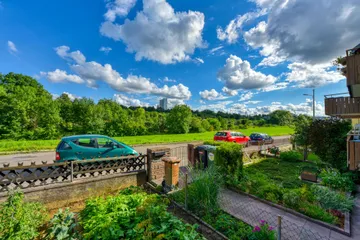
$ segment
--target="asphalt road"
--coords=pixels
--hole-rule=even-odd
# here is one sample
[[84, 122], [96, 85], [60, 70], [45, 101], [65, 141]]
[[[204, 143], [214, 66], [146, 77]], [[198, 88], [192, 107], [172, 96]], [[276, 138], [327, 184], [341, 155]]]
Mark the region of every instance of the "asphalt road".
[[[19, 162], [23, 162], [24, 165], [30, 165], [32, 161], [37, 163], [35, 164], [42, 164], [43, 161], [47, 161], [47, 163], [52, 163], [55, 158], [55, 151], [47, 151], [45, 152], [38, 152], [23, 154], [4, 155], [0, 156], [0, 167], [3, 167], [3, 163], [10, 163], [10, 166], [16, 166]], [[134, 147], [135, 150], [140, 153], [146, 154], [148, 148], [162, 147], [169, 148], [175, 148], [180, 147], [187, 146], [188, 143], [176, 143], [172, 144], [157, 144], [137, 146]], [[274, 138], [274, 144], [277, 145], [289, 143], [289, 136], [279, 136]], [[251, 146], [244, 149], [248, 150], [254, 150], [258, 148], [258, 146]]]

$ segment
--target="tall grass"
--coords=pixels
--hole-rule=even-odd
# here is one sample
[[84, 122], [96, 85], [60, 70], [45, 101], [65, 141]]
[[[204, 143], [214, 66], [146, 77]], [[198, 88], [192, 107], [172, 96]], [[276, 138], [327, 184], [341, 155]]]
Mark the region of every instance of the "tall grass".
[[[200, 170], [193, 168], [191, 168], [188, 174], [192, 180], [188, 187], [188, 192], [187, 203], [188, 209], [196, 214], [201, 217], [208, 215], [210, 215], [215, 212], [218, 211], [219, 207], [218, 199], [220, 192], [220, 190], [223, 185], [223, 177], [219, 172], [216, 166], [213, 165], [205, 170]], [[175, 193], [175, 200], [180, 202], [185, 203], [185, 191], [183, 190]]]
[[[117, 140], [129, 145], [148, 144], [165, 143], [184, 142], [203, 141], [207, 141], [212, 140], [214, 135], [217, 132], [213, 131], [213, 132], [198, 133], [180, 134], [168, 134], [156, 135], [136, 136], [114, 137]], [[56, 140], [21, 140], [17, 141], [13, 140], [0, 140], [0, 153], [9, 152], [20, 152], [22, 151], [27, 152], [43, 150], [54, 150], [59, 142], [60, 138]], [[272, 127], [257, 127], [237, 130], [249, 136], [253, 132], [261, 132], [266, 133], [272, 136], [288, 135], [293, 133], [293, 129], [289, 127], [285, 126], [276, 126]]]

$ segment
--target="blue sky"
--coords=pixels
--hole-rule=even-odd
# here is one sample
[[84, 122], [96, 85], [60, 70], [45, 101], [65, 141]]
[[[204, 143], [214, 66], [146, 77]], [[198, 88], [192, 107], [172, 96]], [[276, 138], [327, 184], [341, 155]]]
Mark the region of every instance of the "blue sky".
[[286, 0], [262, 0], [236, 1], [152, 0], [72, 1], [68, 0], [52, 1], [2, 0], [0, 6], [0, 72], [4, 74], [11, 72], [22, 73], [35, 77], [55, 97], [65, 92], [72, 97], [89, 97], [94, 99], [111, 98], [126, 106], [154, 106], [161, 97], [168, 97], [172, 105], [186, 103], [194, 109], [208, 109], [247, 114], [267, 113], [277, 109], [285, 109], [297, 113], [311, 113], [311, 103], [302, 93], [310, 93], [315, 86], [317, 97], [317, 114], [324, 115], [323, 95], [347, 91], [344, 79], [331, 64], [332, 60], [360, 42], [360, 32], [357, 25], [360, 20], [360, 3], [355, 0], [334, 1]]

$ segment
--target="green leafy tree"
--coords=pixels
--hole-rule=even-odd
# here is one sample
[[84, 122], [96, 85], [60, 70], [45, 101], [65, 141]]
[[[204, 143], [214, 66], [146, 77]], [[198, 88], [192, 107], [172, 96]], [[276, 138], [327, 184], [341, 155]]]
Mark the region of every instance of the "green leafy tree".
[[206, 131], [205, 130], [202, 125], [202, 120], [200, 118], [196, 117], [192, 117], [190, 128], [190, 132], [194, 133], [198, 133]]
[[211, 118], [208, 120], [211, 126], [212, 126], [212, 130], [213, 130], [217, 131], [221, 129], [221, 124], [219, 120], [215, 118]]
[[322, 120], [315, 120], [311, 125], [309, 131], [310, 142], [311, 148], [314, 153], [319, 156], [321, 160], [330, 164], [334, 167], [341, 170], [345, 170], [347, 163], [347, 145], [346, 141], [347, 133], [351, 130], [352, 126], [350, 121], [346, 120], [336, 119], [326, 119]]
[[294, 123], [295, 125], [295, 132], [293, 136], [293, 139], [296, 145], [302, 146], [304, 149], [304, 160], [307, 160], [308, 150], [308, 148], [310, 144], [310, 128], [312, 120], [313, 119], [308, 116], [304, 115], [299, 115], [296, 119]]
[[207, 119], [203, 119], [201, 125], [202, 123], [202, 127], [206, 130], [204, 131], [210, 131], [211, 130], [211, 126], [208, 120]]
[[294, 118], [292, 113], [288, 111], [284, 110], [277, 110], [269, 114], [270, 119], [270, 123], [273, 124], [283, 126], [287, 126], [292, 125]]
[[192, 115], [191, 109], [188, 106], [184, 105], [178, 105], [171, 109], [171, 110], [167, 117], [167, 125], [170, 133], [180, 134], [181, 133], [187, 133], [189, 132]]

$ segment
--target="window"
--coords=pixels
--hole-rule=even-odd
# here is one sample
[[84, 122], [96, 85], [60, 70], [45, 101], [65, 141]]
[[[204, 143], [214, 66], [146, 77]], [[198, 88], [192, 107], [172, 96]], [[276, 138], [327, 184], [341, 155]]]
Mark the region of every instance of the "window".
[[96, 143], [95, 138], [78, 138], [80, 139], [75, 139], [71, 141], [74, 143], [82, 147], [95, 148], [96, 148]]
[[239, 136], [239, 134], [235, 132], [233, 132], [232, 131], [231, 136], [235, 136], [233, 137]]
[[100, 148], [113, 148], [113, 146], [116, 146], [118, 148], [123, 148], [123, 146], [117, 143], [110, 139], [106, 138], [97, 138], [98, 146]]
[[71, 150], [72, 149], [70, 145], [69, 144], [65, 142], [61, 142], [59, 145], [58, 150]]
[[220, 136], [223, 137], [227, 136], [227, 133], [225, 132], [218, 132], [214, 135], [216, 136]]

